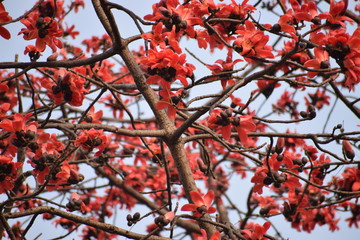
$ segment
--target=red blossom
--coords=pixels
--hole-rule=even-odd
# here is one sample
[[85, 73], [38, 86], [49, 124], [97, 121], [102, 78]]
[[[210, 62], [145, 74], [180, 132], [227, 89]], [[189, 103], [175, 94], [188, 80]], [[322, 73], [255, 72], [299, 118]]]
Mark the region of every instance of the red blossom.
[[[295, 24], [296, 20], [293, 13], [292, 9], [290, 9], [285, 13], [287, 14], [281, 15], [281, 16], [278, 22], [278, 24], [280, 27], [278, 31], [280, 31], [288, 33], [292, 36], [295, 41], [299, 40], [298, 39], [298, 37], [296, 35], [296, 31], [294, 26], [293, 25]], [[276, 32], [276, 29], [275, 31], [274, 28], [272, 30]]]
[[330, 100], [329, 102], [330, 96], [326, 95], [327, 91], [325, 90], [316, 89], [318, 90], [316, 92], [312, 94], [310, 93], [308, 94], [310, 99], [310, 101], [306, 96], [305, 99], [306, 105], [309, 106], [311, 105], [314, 106], [319, 109], [323, 108], [324, 105], [330, 105]]
[[54, 53], [56, 50], [56, 48], [62, 48], [63, 46], [61, 41], [57, 37], [63, 36], [63, 31], [56, 20], [49, 17], [41, 17], [36, 13], [33, 14], [29, 14], [27, 18], [21, 20], [21, 22], [27, 27], [22, 29], [19, 33], [19, 35], [22, 34], [25, 40], [29, 40], [36, 39], [36, 47], [39, 52], [43, 52], [48, 45]]
[[146, 79], [148, 84], [157, 84], [163, 87], [165, 90], [170, 88], [171, 83], [176, 80], [180, 80], [185, 87], [188, 86], [187, 77], [193, 77], [193, 71], [195, 68], [193, 65], [186, 62], [186, 55], [184, 54], [179, 55], [170, 49], [158, 51], [154, 49], [149, 49], [149, 55], [141, 59], [140, 62], [147, 71], [150, 76]]
[[70, 211], [80, 210], [83, 213], [90, 212], [91, 210], [88, 206], [87, 207], [83, 201], [77, 193], [72, 193], [69, 203], [65, 206], [67, 206], [67, 210]]
[[249, 240], [258, 240], [267, 239], [263, 237], [265, 236], [264, 235], [267, 231], [270, 228], [271, 224], [270, 222], [266, 222], [262, 225], [256, 224], [248, 224], [248, 229], [241, 230], [242, 234]]
[[218, 76], [219, 77], [216, 77], [221, 79], [221, 84], [224, 90], [226, 88], [228, 81], [232, 86], [235, 82], [232, 78], [232, 73], [229, 73], [235, 69], [233, 69], [235, 64], [242, 61], [241, 59], [232, 60], [232, 52], [233, 51], [229, 50], [227, 56], [226, 61], [220, 59], [215, 62], [217, 64], [210, 65], [206, 65], [212, 72], [212, 74], [217, 74]]
[[212, 213], [216, 212], [216, 208], [212, 207], [211, 204], [213, 201], [215, 196], [214, 192], [211, 190], [206, 193], [204, 197], [202, 197], [199, 193], [195, 191], [191, 191], [190, 193], [191, 199], [193, 203], [186, 204], [180, 209], [183, 211], [194, 211], [193, 216], [198, 217], [205, 213], [211, 214]]
[[[315, 58], [313, 59], [307, 60], [303, 65], [309, 68], [312, 68], [316, 70], [325, 69], [330, 67], [329, 56], [328, 52], [324, 50], [319, 48], [315, 48], [314, 51]], [[319, 73], [320, 72], [316, 72], [308, 71], [307, 76], [311, 78], [312, 78], [318, 75]]]
[[182, 99], [184, 93], [185, 93], [183, 89], [180, 89], [174, 93], [169, 91], [170, 90], [163, 90], [159, 91], [160, 99], [156, 105], [157, 110], [158, 109], [167, 109], [168, 116], [173, 120], [175, 119], [176, 115], [177, 108], [185, 108], [184, 104], [181, 99]]
[[[12, 20], [11, 16], [9, 16], [9, 13], [5, 11], [5, 7], [4, 7], [3, 3], [0, 3], [0, 24], [5, 23]], [[6, 28], [1, 25], [0, 26], [0, 36], [1, 36], [7, 40], [11, 38], [11, 34], [10, 33]]]
[[4, 193], [5, 191], [9, 191], [13, 189], [14, 185], [13, 182], [17, 179], [18, 173], [18, 169], [20, 169], [23, 163], [19, 162], [13, 162], [11, 158], [2, 155], [1, 157], [0, 155], [0, 194]]
[[253, 132], [256, 130], [256, 126], [254, 122], [253, 117], [252, 115], [244, 115], [246, 116], [234, 117], [234, 118], [232, 123], [235, 127], [241, 142], [245, 147], [248, 147], [252, 145], [251, 139], [249, 138], [248, 134], [249, 132]]
[[347, 191], [359, 191], [360, 189], [360, 170], [353, 167], [349, 167], [351, 168], [346, 168], [344, 172], [342, 174], [342, 179], [337, 180], [337, 186], [338, 186], [340, 190]]
[[[44, 78], [41, 83], [43, 87], [44, 87], [49, 91], [48, 94], [49, 98], [54, 100], [55, 104], [61, 105], [64, 100], [73, 106], [81, 106], [85, 96], [84, 94], [88, 92], [88, 90], [84, 88], [85, 79], [76, 74], [68, 72], [64, 69], [60, 69], [55, 75], [57, 82], [55, 83], [47, 78]], [[75, 70], [83, 75], [86, 72], [85, 68], [80, 67]]]
[[351, 18], [344, 16], [345, 11], [346, 12], [348, 4], [348, 0], [342, 0], [338, 2], [335, 2], [335, 0], [330, 0], [330, 10], [331, 11], [320, 14], [319, 13], [319, 17], [327, 20], [328, 25], [330, 25], [330, 28], [337, 28], [340, 26], [345, 26], [345, 21], [352, 22], [354, 21]]
[[219, 240], [221, 239], [221, 235], [220, 232], [216, 231], [209, 239], [207, 236], [207, 234], [205, 230], [203, 229], [201, 229], [201, 235], [195, 234], [194, 235], [194, 239], [197, 240]]
[[259, 29], [256, 29], [254, 23], [248, 20], [246, 20], [244, 26], [240, 26], [238, 30], [236, 31], [239, 35], [235, 41], [234, 40], [235, 50], [240, 54], [246, 58], [254, 57], [267, 58], [273, 58], [274, 56], [271, 51], [272, 51], [272, 47], [265, 44], [269, 41], [269, 36], [263, 34], [265, 33]]
[[96, 53], [101, 49], [102, 51], [106, 51], [107, 49], [111, 47], [112, 43], [110, 38], [109, 35], [105, 34], [101, 37], [93, 36], [89, 39], [83, 40], [81, 44], [86, 45], [86, 51], [89, 52], [90, 52], [91, 49], [94, 53]]
[[108, 145], [109, 141], [108, 137], [102, 133], [105, 131], [102, 129], [97, 130], [93, 128], [91, 129], [86, 131], [82, 131], [75, 140], [74, 145], [77, 147], [81, 146], [84, 150], [91, 150], [95, 148], [99, 149], [99, 150], [95, 155], [95, 156], [99, 156], [104, 150], [104, 148]]

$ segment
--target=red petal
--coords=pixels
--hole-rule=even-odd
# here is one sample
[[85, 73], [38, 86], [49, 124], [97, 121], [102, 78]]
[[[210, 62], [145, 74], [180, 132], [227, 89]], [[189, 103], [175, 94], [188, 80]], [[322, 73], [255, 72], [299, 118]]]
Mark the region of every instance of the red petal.
[[210, 206], [213, 201], [215, 196], [213, 191], [211, 190], [209, 191], [208, 191], [206, 195], [204, 197], [204, 199], [203, 199], [206, 206]]
[[183, 211], [196, 211], [198, 206], [197, 206], [193, 204], [186, 204], [180, 209]]
[[10, 32], [6, 29], [4, 27], [0, 26], [0, 35], [7, 40], [11, 38], [11, 36]]
[[231, 125], [226, 125], [228, 126], [223, 126], [221, 129], [222, 135], [225, 140], [229, 140], [231, 136]]
[[217, 211], [215, 207], [210, 206], [207, 211], [207, 213], [212, 214], [210, 213], [215, 213]]
[[195, 191], [191, 191], [190, 193], [191, 197], [192, 200], [195, 205], [199, 207], [200, 206], [201, 206], [205, 205], [204, 201], [202, 197], [199, 193]]
[[352, 191], [359, 191], [360, 189], [360, 182], [358, 181], [356, 182], [354, 182], [352, 186]]

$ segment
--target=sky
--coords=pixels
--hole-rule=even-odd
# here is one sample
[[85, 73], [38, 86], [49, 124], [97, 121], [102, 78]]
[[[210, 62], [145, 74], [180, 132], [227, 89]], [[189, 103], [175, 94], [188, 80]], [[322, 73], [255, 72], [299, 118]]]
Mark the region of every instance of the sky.
[[[305, 233], [300, 233], [295, 230], [290, 228], [290, 224], [283, 224], [277, 226], [282, 232], [284, 237], [288, 237], [291, 240], [306, 240], [319, 239], [336, 240], [344, 238], [352, 239], [359, 234], [359, 229], [348, 229], [346, 223], [339, 224], [341, 230], [334, 233], [330, 232], [327, 227], [317, 227], [311, 234]], [[81, 33], [77, 40], [79, 44], [84, 39], [89, 38], [94, 35], [100, 36], [105, 33], [96, 16], [89, 0], [85, 0], [87, 7], [83, 10], [81, 9], [77, 15], [72, 14], [68, 16], [67, 21], [69, 24], [75, 23], [77, 28]], [[16, 23], [5, 27], [11, 32], [12, 36], [10, 42], [1, 38], [0, 43], [1, 61], [13, 61], [15, 58], [15, 54], [19, 54], [19, 61], [28, 61], [28, 57], [23, 54], [25, 47], [29, 42], [24, 41], [21, 36], [17, 35], [21, 28], [23, 27], [21, 23]], [[152, 0], [118, 0], [116, 2], [130, 9], [140, 16], [143, 16], [151, 11], [151, 4], [157, 2]], [[348, 113], [343, 111], [344, 105], [338, 104], [335, 109], [335, 116], [332, 121], [328, 123], [328, 129], [339, 123], [343, 123], [347, 130], [356, 124], [358, 120]], [[25, 10], [30, 9], [35, 1], [25, 0], [4, 0], [4, 4], [7, 10], [13, 18], [20, 16]], [[138, 33], [131, 19], [123, 14], [116, 14], [120, 31], [123, 37], [131, 36]], [[225, 58], [226, 53], [222, 52], [216, 52], [211, 55], [207, 54], [203, 51], [198, 49], [196, 43], [187, 43], [185, 46], [208, 63], [213, 63], [216, 59]], [[304, 125], [303, 128], [297, 131], [312, 132], [319, 132], [323, 125], [327, 116], [324, 111], [319, 113], [319, 121], [315, 124], [312, 122]], [[236, 184], [239, 179], [234, 178], [234, 183], [229, 190], [234, 194], [240, 195], [238, 200], [245, 206], [246, 200], [246, 196], [241, 196], [240, 192], [246, 192], [245, 189], [249, 189], [249, 185], [240, 186]], [[36, 236], [40, 231], [44, 231], [44, 227], [40, 229], [33, 229], [29, 234], [29, 239]], [[203, 68], [199, 67], [197, 74], [200, 76], [210, 74]], [[52, 235], [52, 229], [49, 236], [46, 231], [38, 240], [46, 239], [56, 236]], [[52, 52], [46, 51], [40, 60], [45, 60]], [[131, 48], [136, 49], [143, 42], [138, 42], [131, 45]], [[243, 96], [249, 96], [249, 91], [235, 93]], [[270, 109], [265, 109], [260, 113], [267, 114]], [[144, 226], [137, 226], [131, 230], [141, 229]], [[349, 1], [351, 6], [355, 2]], [[266, 18], [265, 13], [260, 16]], [[268, 19], [270, 24], [273, 19]], [[281, 222], [277, 218], [275, 222]], [[263, 23], [268, 21], [264, 18]], [[193, 58], [188, 55], [189, 60]], [[217, 92], [216, 87], [213, 92]], [[63, 229], [63, 233], [67, 232]]]

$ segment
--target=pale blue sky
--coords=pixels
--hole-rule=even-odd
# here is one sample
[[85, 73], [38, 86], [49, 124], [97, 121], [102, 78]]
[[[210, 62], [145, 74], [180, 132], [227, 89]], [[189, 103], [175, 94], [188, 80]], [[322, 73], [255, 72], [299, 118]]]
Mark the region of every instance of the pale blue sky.
[[[358, 229], [348, 229], [346, 223], [343, 222], [339, 224], [341, 230], [334, 233], [330, 232], [327, 226], [320, 228], [318, 226], [312, 234], [300, 233], [295, 230], [291, 229], [290, 224], [286, 222], [281, 222], [281, 217], [277, 217], [275, 222], [285, 238], [286, 236], [291, 240], [312, 240], [319, 239], [334, 240], [346, 238], [353, 239], [360, 233]], [[71, 14], [66, 20], [71, 24], [76, 23], [76, 30], [82, 31], [77, 41], [79, 42], [94, 35], [101, 36], [104, 32], [92, 8], [90, 1], [85, 0], [87, 5], [85, 10], [80, 9], [79, 13], [75, 15]], [[0, 43], [1, 61], [14, 61], [14, 54], [19, 54], [20, 61], [28, 61], [28, 57], [23, 55], [24, 50], [26, 45], [31, 44], [22, 39], [22, 36], [17, 36], [17, 34], [23, 26], [20, 22], [5, 27], [12, 33], [12, 38], [9, 42], [0, 38]], [[156, 1], [144, 0], [119, 0], [118, 3], [126, 6], [140, 16], [143, 16], [151, 11], [151, 4]], [[7, 10], [13, 18], [20, 16], [25, 10], [30, 8], [35, 1], [23, 0], [4, 0], [4, 4]], [[358, 119], [352, 117], [345, 111], [340, 103], [336, 109], [336, 113], [334, 116], [334, 121], [328, 124], [330, 129], [336, 124], [344, 122], [346, 127], [349, 127], [359, 123]], [[138, 33], [131, 19], [122, 14], [116, 15], [121, 32], [124, 37], [133, 35]], [[325, 111], [319, 113], [318, 122], [313, 122], [303, 125], [302, 129], [297, 130], [300, 132], [320, 132], [326, 116]], [[235, 196], [240, 196], [239, 199], [234, 198], [244, 206], [246, 201], [245, 196], [241, 196], [249, 187], [244, 181], [244, 186], [238, 186], [239, 179], [235, 178], [229, 191]], [[213, 63], [216, 59], [225, 58], [226, 54], [217, 52], [212, 55], [204, 55], [204, 51], [199, 51], [194, 43], [186, 46], [208, 63]], [[40, 232], [45, 232], [38, 240], [45, 240], [51, 237], [56, 237], [53, 233], [55, 231], [50, 225], [45, 228], [42, 226], [39, 228], [35, 228], [29, 232], [28, 240], [36, 236]], [[204, 68], [200, 67], [196, 73], [198, 77], [209, 74]], [[41, 60], [45, 60], [47, 56], [52, 54], [47, 50]], [[244, 96], [248, 95], [248, 92], [241, 92], [241, 89], [237, 94]], [[120, 227], [128, 228], [125, 223], [118, 223]], [[131, 230], [142, 229], [144, 227], [138, 225]], [[137, 44], [143, 43], [139, 42], [132, 45], [132, 47], [137, 48]], [[267, 16], [263, 13], [260, 18], [264, 18]], [[66, 231], [58, 229], [61, 233], [65, 233]], [[267, 20], [272, 24], [273, 19]], [[355, 4], [350, 0], [350, 5]], [[198, 66], [197, 62], [192, 62]], [[261, 113], [266, 114], [265, 110]], [[36, 225], [39, 224], [37, 219]], [[187, 57], [191, 60], [191, 56]]]

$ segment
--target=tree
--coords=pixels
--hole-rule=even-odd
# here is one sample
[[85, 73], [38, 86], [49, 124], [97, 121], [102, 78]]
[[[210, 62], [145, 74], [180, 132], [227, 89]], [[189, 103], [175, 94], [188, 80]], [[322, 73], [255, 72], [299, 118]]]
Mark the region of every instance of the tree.
[[[300, 231], [312, 232], [317, 227], [327, 225], [331, 231], [339, 230], [338, 221], [346, 221], [349, 227], [358, 227], [360, 219], [360, 161], [358, 157], [360, 134], [356, 121], [360, 118], [358, 85], [360, 81], [360, 29], [356, 27], [360, 19], [355, 13], [360, 7], [344, 1], [278, 0], [267, 1], [159, 0], [145, 17], [138, 16], [135, 9], [127, 9], [114, 1], [94, 0], [90, 3], [82, 0], [40, 0], [23, 15], [16, 17], [6, 11], [6, 1], [0, 4], [0, 36], [11, 43], [12, 37], [7, 27], [20, 21], [24, 26], [18, 32], [27, 43], [24, 53], [28, 61], [1, 62], [0, 103], [0, 206], [1, 236], [11, 239], [25, 239], [30, 231], [45, 221], [68, 231], [58, 239], [76, 235], [84, 239], [116, 239], [122, 236], [131, 239], [164, 239], [188, 237], [194, 239], [285, 239], [273, 217], [282, 216], [283, 224]], [[82, 46], [78, 46], [74, 40], [79, 33], [75, 23], [66, 22], [70, 13], [80, 10], [92, 6], [106, 33], [82, 40]], [[118, 11], [126, 14], [135, 22], [137, 34], [126, 38], [121, 34], [129, 24], [114, 16]], [[133, 225], [147, 225], [143, 232], [131, 231]], [[116, 220], [125, 218], [128, 226], [116, 224]], [[134, 41], [142, 45], [137, 49], [129, 49]], [[190, 44], [198, 48], [196, 53], [185, 47]], [[216, 61], [204, 58], [206, 53], [216, 57]], [[246, 202], [246, 207], [239, 204], [239, 194]], [[118, 210], [135, 212], [131, 214], [116, 214]], [[269, 25], [263, 15], [273, 20]]]

